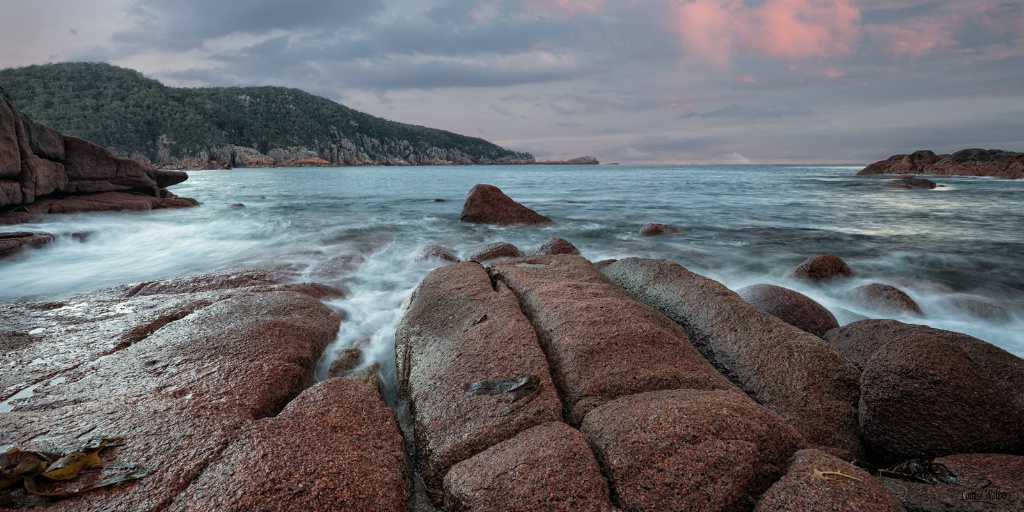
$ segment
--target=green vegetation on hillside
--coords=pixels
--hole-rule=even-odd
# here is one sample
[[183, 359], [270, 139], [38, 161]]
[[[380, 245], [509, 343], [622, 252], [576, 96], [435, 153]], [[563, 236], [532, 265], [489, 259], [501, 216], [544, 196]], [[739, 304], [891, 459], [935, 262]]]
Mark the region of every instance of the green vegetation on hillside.
[[222, 146], [243, 146], [264, 153], [276, 148], [303, 148], [333, 162], [368, 163], [389, 159], [420, 160], [468, 159], [482, 162], [533, 160], [532, 154], [511, 152], [484, 140], [440, 130], [385, 120], [354, 110], [327, 99], [298, 90], [279, 87], [171, 88], [131, 70], [102, 63], [59, 63], [0, 70], [0, 87], [5, 88], [18, 108], [34, 120], [115, 150], [120, 155], [145, 158], [157, 163], [200, 157], [207, 151]]

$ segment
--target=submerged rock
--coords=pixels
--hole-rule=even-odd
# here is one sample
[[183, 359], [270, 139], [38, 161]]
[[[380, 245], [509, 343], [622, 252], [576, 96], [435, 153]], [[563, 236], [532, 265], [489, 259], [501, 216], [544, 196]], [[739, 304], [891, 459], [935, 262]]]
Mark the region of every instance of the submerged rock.
[[477, 251], [467, 258], [468, 261], [487, 262], [502, 259], [516, 258], [524, 255], [516, 245], [505, 242], [498, 242], [489, 245]]
[[751, 305], [800, 329], [820, 337], [824, 336], [825, 332], [833, 328], [839, 327], [838, 321], [827, 309], [808, 297], [795, 291], [778, 286], [767, 284], [756, 284], [737, 290], [737, 294]]
[[796, 278], [814, 282], [827, 281], [840, 276], [845, 277], [850, 277], [855, 274], [842, 258], [837, 255], [831, 254], [820, 255], [809, 258], [790, 271], [790, 275]]
[[534, 252], [534, 255], [538, 256], [562, 254], [575, 255], [580, 255], [580, 252], [573, 244], [566, 240], [558, 237], [553, 237], [546, 242]]
[[499, 188], [492, 185], [478, 184], [471, 189], [465, 201], [459, 222], [486, 224], [497, 224], [501, 225], [518, 224], [538, 225], [553, 224], [552, 220], [516, 202], [502, 192]]
[[665, 234], [674, 234], [679, 232], [679, 230], [671, 225], [655, 223], [644, 225], [640, 230], [640, 234], [650, 236]]
[[877, 283], [872, 283], [849, 290], [845, 295], [848, 299], [880, 314], [910, 314], [919, 316], [923, 313], [917, 303], [908, 295], [894, 286]]
[[18, 253], [27, 247], [39, 247], [56, 239], [55, 235], [44, 233], [20, 232], [12, 233], [0, 233], [0, 258], [8, 257]]

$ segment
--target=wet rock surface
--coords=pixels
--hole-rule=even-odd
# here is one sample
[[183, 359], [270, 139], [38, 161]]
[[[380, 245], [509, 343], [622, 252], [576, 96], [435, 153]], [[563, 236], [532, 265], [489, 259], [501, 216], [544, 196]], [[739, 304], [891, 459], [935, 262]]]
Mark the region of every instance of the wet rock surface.
[[784, 473], [787, 459], [802, 445], [802, 437], [778, 415], [756, 404], [743, 394], [733, 391], [668, 390], [645, 393], [624, 397], [594, 409], [585, 417], [581, 430], [593, 448], [608, 478], [615, 501], [623, 510], [742, 510], [751, 508], [759, 495]]
[[608, 485], [594, 456], [581, 433], [561, 422], [552, 422], [533, 427], [474, 456], [453, 466], [444, 479], [445, 505], [448, 510], [499, 511], [574, 511], [578, 510], [609, 511], [615, 510], [610, 501]]
[[839, 327], [837, 319], [827, 309], [808, 297], [793, 290], [770, 284], [756, 284], [737, 290], [738, 295], [753, 306], [794, 326], [809, 333], [822, 337], [828, 330]]
[[752, 306], [722, 284], [691, 272], [676, 263], [663, 260], [626, 258], [601, 269], [611, 279], [682, 326], [690, 340], [712, 363], [758, 402], [778, 413], [793, 425], [807, 440], [811, 447], [818, 447], [847, 459], [860, 457], [863, 453], [858, 434], [857, 412], [860, 372], [834, 348], [820, 338], [790, 325]]
[[546, 360], [532, 326], [521, 311], [515, 297], [503, 283], [493, 283], [487, 271], [477, 262], [463, 262], [436, 269], [424, 279], [414, 293], [407, 312], [396, 331], [396, 357], [400, 397], [410, 402], [421, 469], [428, 489], [437, 504], [442, 500], [442, 480], [451, 466], [538, 424], [561, 420], [562, 405], [553, 385]]
[[790, 461], [786, 474], [763, 494], [755, 508], [755, 512], [826, 511], [846, 512], [865, 511], [881, 511], [901, 512], [905, 509], [896, 498], [892, 496], [881, 482], [865, 471], [848, 462], [822, 451], [811, 449], [797, 451]]
[[502, 225], [517, 224], [538, 225], [553, 224], [552, 220], [515, 201], [505, 194], [497, 187], [492, 185], [478, 184], [471, 189], [464, 203], [460, 218], [460, 222], [483, 224], [495, 224]]
[[[267, 288], [240, 286], [199, 292], [142, 294], [143, 285], [121, 287], [56, 303], [0, 304], [0, 330], [5, 358], [0, 384], [7, 412], [0, 412], [0, 445], [43, 450], [75, 445], [94, 435], [123, 435], [123, 446], [109, 449], [110, 467], [93, 471], [69, 485], [89, 484], [116, 473], [127, 464], [139, 464], [149, 473], [144, 478], [53, 503], [47, 510], [148, 510], [165, 508], [255, 420], [274, 416], [313, 382], [312, 372], [321, 352], [338, 330], [338, 315], [311, 296], [262, 283]], [[184, 286], [189, 278], [181, 278], [168, 289]], [[193, 278], [199, 288], [203, 278]]]
[[674, 234], [679, 233], [679, 230], [673, 226], [665, 224], [655, 223], [651, 223], [643, 226], [640, 230], [641, 235], [651, 236], [667, 234]]
[[410, 494], [403, 443], [394, 411], [386, 407], [377, 394], [368, 386], [346, 379], [330, 379], [305, 390], [278, 415], [245, 425], [235, 441], [183, 492], [175, 498], [168, 510], [381, 510], [404, 511]]
[[862, 369], [859, 417], [863, 439], [873, 458], [885, 464], [909, 459], [924, 459], [957, 453], [986, 452], [1024, 454], [1024, 360], [992, 345], [967, 335], [889, 320], [864, 320], [827, 333], [828, 340]]
[[598, 405], [622, 396], [661, 389], [735, 389], [733, 385], [713, 368], [690, 343], [685, 332], [663, 315], [615, 284], [584, 258], [570, 255], [525, 258], [495, 265], [492, 272], [516, 294], [526, 316], [532, 324], [551, 366], [551, 372], [564, 404], [566, 421], [571, 425], [579, 425], [586, 413]]

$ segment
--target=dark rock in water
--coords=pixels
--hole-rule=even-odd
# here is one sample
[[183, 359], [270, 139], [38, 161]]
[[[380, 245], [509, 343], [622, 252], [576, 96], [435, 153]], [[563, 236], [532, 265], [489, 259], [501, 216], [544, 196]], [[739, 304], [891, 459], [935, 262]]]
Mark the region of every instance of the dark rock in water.
[[439, 203], [448, 202], [444, 199], [438, 198], [433, 200], [434, 202]]
[[941, 300], [939, 305], [965, 313], [977, 319], [989, 322], [1001, 324], [1011, 322], [1012, 316], [1009, 311], [1003, 306], [986, 298], [966, 295], [954, 295]]
[[331, 379], [309, 388], [295, 399], [277, 416], [247, 425], [232, 444], [193, 482], [170, 505], [169, 510], [357, 510], [404, 511], [410, 494], [405, 455], [395, 412], [388, 408], [368, 386], [346, 379]]
[[330, 378], [342, 377], [348, 374], [358, 365], [362, 358], [363, 354], [359, 348], [349, 348], [341, 351], [335, 360], [331, 365], [328, 372]]
[[787, 459], [803, 445], [803, 439], [786, 421], [741, 393], [730, 391], [666, 390], [626, 396], [598, 407], [586, 415], [581, 428], [609, 480], [617, 504], [624, 510], [749, 510], [764, 491], [785, 472]]
[[643, 303], [608, 279], [587, 260], [579, 256], [558, 255], [532, 257], [494, 265], [491, 272], [514, 292], [537, 333], [539, 341], [550, 361], [552, 374], [564, 404], [566, 423], [578, 426], [585, 414], [595, 407], [621, 396], [662, 389], [737, 389], [703, 358], [691, 344], [683, 330], [655, 309]]
[[449, 248], [435, 244], [430, 244], [422, 248], [419, 257], [420, 260], [439, 260], [443, 262], [455, 263], [460, 261], [457, 255]]
[[923, 150], [907, 155], [902, 154], [892, 156], [886, 160], [873, 163], [858, 173], [858, 175], [883, 174], [923, 174], [942, 175], [987, 176], [1006, 178], [1024, 178], [1024, 153], [1019, 153], [1001, 150], [972, 148], [961, 150], [949, 155], [937, 155], [931, 151]]
[[839, 276], [850, 277], [854, 275], [852, 270], [840, 256], [832, 254], [813, 256], [804, 261], [790, 272], [791, 276], [797, 278], [815, 282], [830, 280]]
[[506, 258], [515, 258], [524, 256], [520, 249], [513, 244], [505, 242], [498, 242], [478, 250], [466, 259], [470, 261], [485, 262]]
[[842, 512], [875, 511], [903, 512], [904, 508], [896, 498], [891, 495], [878, 479], [873, 478], [870, 474], [848, 462], [818, 450], [806, 449], [796, 452], [785, 475], [768, 489], [761, 497], [753, 512], [830, 511]]
[[822, 337], [830, 329], [839, 327], [838, 321], [827, 309], [808, 297], [795, 291], [778, 286], [767, 284], [757, 284], [737, 290], [737, 294], [746, 301], [757, 308], [809, 333]]
[[[396, 331], [396, 360], [400, 398], [410, 400], [421, 470], [432, 500], [439, 504], [442, 499], [442, 480], [450, 467], [533, 426], [561, 419], [562, 405], [551, 379], [547, 361], [532, 326], [522, 312], [514, 294], [501, 282], [494, 283], [486, 270], [476, 262], [462, 262], [436, 269], [427, 275], [414, 292], [407, 311]], [[536, 396], [519, 395], [512, 385], [505, 394], [476, 393], [476, 384], [514, 378], [536, 376]]]
[[552, 422], [533, 427], [474, 456], [453, 466], [444, 479], [445, 505], [449, 510], [500, 511], [580, 510], [613, 512], [607, 483], [601, 474], [601, 469], [581, 433], [561, 422]]
[[877, 283], [871, 283], [848, 291], [845, 295], [848, 299], [881, 314], [905, 314], [921, 315], [922, 311], [916, 302], [904, 292], [893, 286]]
[[246, 208], [246, 205], [241, 203], [235, 203], [230, 205], [230, 208], [238, 209], [242, 209]]
[[513, 224], [523, 224], [536, 225], [553, 224], [552, 220], [516, 202], [502, 192], [498, 187], [484, 184], [478, 184], [471, 189], [465, 201], [459, 221], [469, 223], [506, 225]]
[[1024, 360], [990, 344], [967, 335], [889, 320], [865, 320], [828, 332], [828, 341], [862, 369], [859, 420], [864, 441], [874, 459], [884, 464], [910, 459], [924, 459], [956, 453], [982, 452], [1024, 454]]
[[908, 511], [949, 511], [966, 512], [1015, 511], [1024, 510], [1024, 456], [997, 454], [958, 454], [934, 459], [932, 462], [943, 466], [952, 474], [956, 475], [956, 483], [944, 482], [929, 484], [893, 478], [878, 479], [902, 504]]
[[640, 229], [640, 234], [649, 236], [665, 234], [674, 234], [680, 232], [676, 227], [664, 224], [652, 223], [644, 226]]
[[916, 178], [909, 176], [902, 176], [888, 181], [887, 186], [891, 188], [912, 189], [918, 188], [923, 189], [933, 189], [937, 186], [935, 182], [931, 180], [920, 178]]
[[21, 251], [26, 247], [38, 247], [57, 239], [54, 235], [46, 233], [16, 232], [14, 233], [0, 233], [0, 258], [4, 258], [15, 254]]
[[546, 242], [534, 252], [534, 255], [538, 256], [564, 254], [567, 255], [580, 255], [580, 251], [571, 243], [564, 239], [556, 237], [553, 237]]
[[819, 337], [801, 330], [752, 306], [722, 284], [691, 272], [677, 264], [666, 260], [627, 258], [605, 267], [602, 271], [614, 281], [679, 324], [703, 355], [754, 399], [781, 415], [805, 437], [809, 444], [849, 460], [860, 457], [863, 452], [859, 438], [857, 419], [858, 387], [861, 373], [842, 354]]

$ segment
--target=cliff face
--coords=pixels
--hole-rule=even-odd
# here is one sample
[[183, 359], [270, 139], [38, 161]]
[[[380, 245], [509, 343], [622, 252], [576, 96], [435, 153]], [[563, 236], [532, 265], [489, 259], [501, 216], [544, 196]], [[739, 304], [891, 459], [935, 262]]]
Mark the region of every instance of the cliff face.
[[885, 160], [873, 163], [857, 174], [859, 175], [882, 174], [914, 174], [982, 176], [1016, 179], [1024, 178], [1024, 153], [1019, 153], [1000, 150], [974, 149], [961, 150], [951, 154], [938, 155], [928, 150], [920, 150], [910, 154], [895, 155]]
[[[44, 213], [65, 209], [53, 209], [52, 202], [106, 193], [105, 199], [116, 201], [119, 196], [108, 193], [122, 193], [132, 197], [133, 203], [138, 203], [137, 195], [151, 197], [151, 207], [187, 206], [195, 201], [175, 197], [167, 191], [166, 187], [185, 181], [188, 175], [182, 172], [158, 170], [147, 164], [131, 159], [117, 157], [104, 148], [83, 139], [64, 135], [48, 126], [35, 122], [18, 110], [4, 90], [0, 87], [0, 209], [9, 210], [15, 207], [27, 212]], [[108, 202], [108, 209], [122, 209]], [[75, 211], [84, 211], [80, 204]]]

